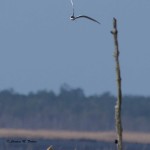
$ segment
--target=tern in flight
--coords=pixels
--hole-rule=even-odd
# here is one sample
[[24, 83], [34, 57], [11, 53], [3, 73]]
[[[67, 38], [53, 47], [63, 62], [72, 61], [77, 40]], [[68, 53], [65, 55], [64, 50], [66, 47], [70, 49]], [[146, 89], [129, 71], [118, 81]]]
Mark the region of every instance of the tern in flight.
[[73, 14], [70, 18], [71, 20], [75, 20], [79, 18], [85, 18], [95, 22], [99, 24], [101, 23], [96, 20], [88, 16], [83, 15], [75, 16], [74, 13], [74, 5], [72, 0], [71, 1], [71, 2], [73, 9]]

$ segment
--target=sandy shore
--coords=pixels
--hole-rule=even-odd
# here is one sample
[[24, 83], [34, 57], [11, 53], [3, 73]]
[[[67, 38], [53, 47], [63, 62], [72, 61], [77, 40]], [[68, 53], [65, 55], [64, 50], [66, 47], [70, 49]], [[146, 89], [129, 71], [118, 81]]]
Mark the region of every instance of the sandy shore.
[[[33, 130], [15, 129], [0, 129], [0, 136], [1, 138], [8, 137], [14, 137], [31, 138], [35, 138], [52, 139], [72, 139], [81, 140], [79, 139], [91, 140], [106, 141], [111, 142], [115, 140], [116, 138], [116, 133], [114, 132], [88, 132], [70, 131], [62, 131], [44, 130]], [[150, 143], [150, 133], [126, 132], [123, 133], [123, 138], [124, 142], [145, 143]]]

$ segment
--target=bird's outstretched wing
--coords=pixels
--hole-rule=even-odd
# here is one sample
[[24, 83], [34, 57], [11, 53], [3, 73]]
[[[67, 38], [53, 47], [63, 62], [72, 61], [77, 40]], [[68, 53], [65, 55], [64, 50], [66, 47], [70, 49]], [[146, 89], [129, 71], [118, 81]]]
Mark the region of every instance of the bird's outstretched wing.
[[73, 10], [73, 17], [74, 15], [74, 7], [73, 0], [70, 0]]
[[70, 0], [73, 10], [73, 15], [69, 18], [72, 20], [74, 20], [80, 18], [86, 18], [99, 24], [101, 23], [96, 20], [88, 16], [82, 15], [80, 15], [76, 17], [74, 14], [74, 5], [73, 0]]
[[73, 20], [80, 18], [86, 18], [99, 24], [101, 23], [96, 20], [88, 16], [82, 15], [79, 16], [75, 17], [75, 19]]
[[72, 8], [74, 6], [73, 1], [74, 0], [70, 0], [71, 2]]

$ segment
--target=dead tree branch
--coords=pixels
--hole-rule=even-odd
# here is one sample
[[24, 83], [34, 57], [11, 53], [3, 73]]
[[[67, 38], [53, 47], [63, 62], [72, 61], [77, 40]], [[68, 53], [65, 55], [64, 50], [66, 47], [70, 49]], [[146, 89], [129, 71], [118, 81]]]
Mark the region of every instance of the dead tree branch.
[[117, 140], [116, 145], [117, 143], [117, 148], [118, 150], [122, 150], [122, 128], [121, 115], [121, 111], [122, 97], [121, 82], [121, 74], [120, 70], [119, 55], [119, 50], [118, 37], [117, 22], [117, 21], [114, 17], [113, 22], [113, 30], [111, 32], [113, 36], [114, 40], [114, 47], [115, 45], [114, 55], [116, 66], [116, 72], [117, 88], [117, 101], [115, 107], [115, 121], [117, 136]]

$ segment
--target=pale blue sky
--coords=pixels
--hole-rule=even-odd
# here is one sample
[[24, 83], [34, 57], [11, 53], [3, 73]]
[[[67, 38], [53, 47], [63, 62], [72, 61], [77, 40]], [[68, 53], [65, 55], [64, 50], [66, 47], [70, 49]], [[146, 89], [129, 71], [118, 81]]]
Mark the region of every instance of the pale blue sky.
[[116, 88], [115, 65], [113, 55], [114, 48], [112, 35], [109, 33], [112, 28], [112, 20], [114, 16], [118, 19], [119, 38], [120, 50], [120, 58], [122, 78], [122, 86], [124, 94], [150, 95], [150, 16], [150, 0], [126, 0], [122, 1], [118, 0], [74, 0], [75, 10], [76, 15], [82, 14], [91, 16], [101, 22], [101, 25], [89, 21], [85, 19], [76, 20], [75, 22], [70, 21], [69, 18], [72, 13], [72, 8], [69, 0], [1, 0], [0, 3], [0, 90], [11, 88], [18, 92], [25, 93], [42, 89], [53, 90], [58, 93], [60, 87], [64, 82], [75, 88], [79, 87], [83, 88], [86, 94], [101, 94], [102, 92], [109, 91], [113, 94], [116, 94]]

